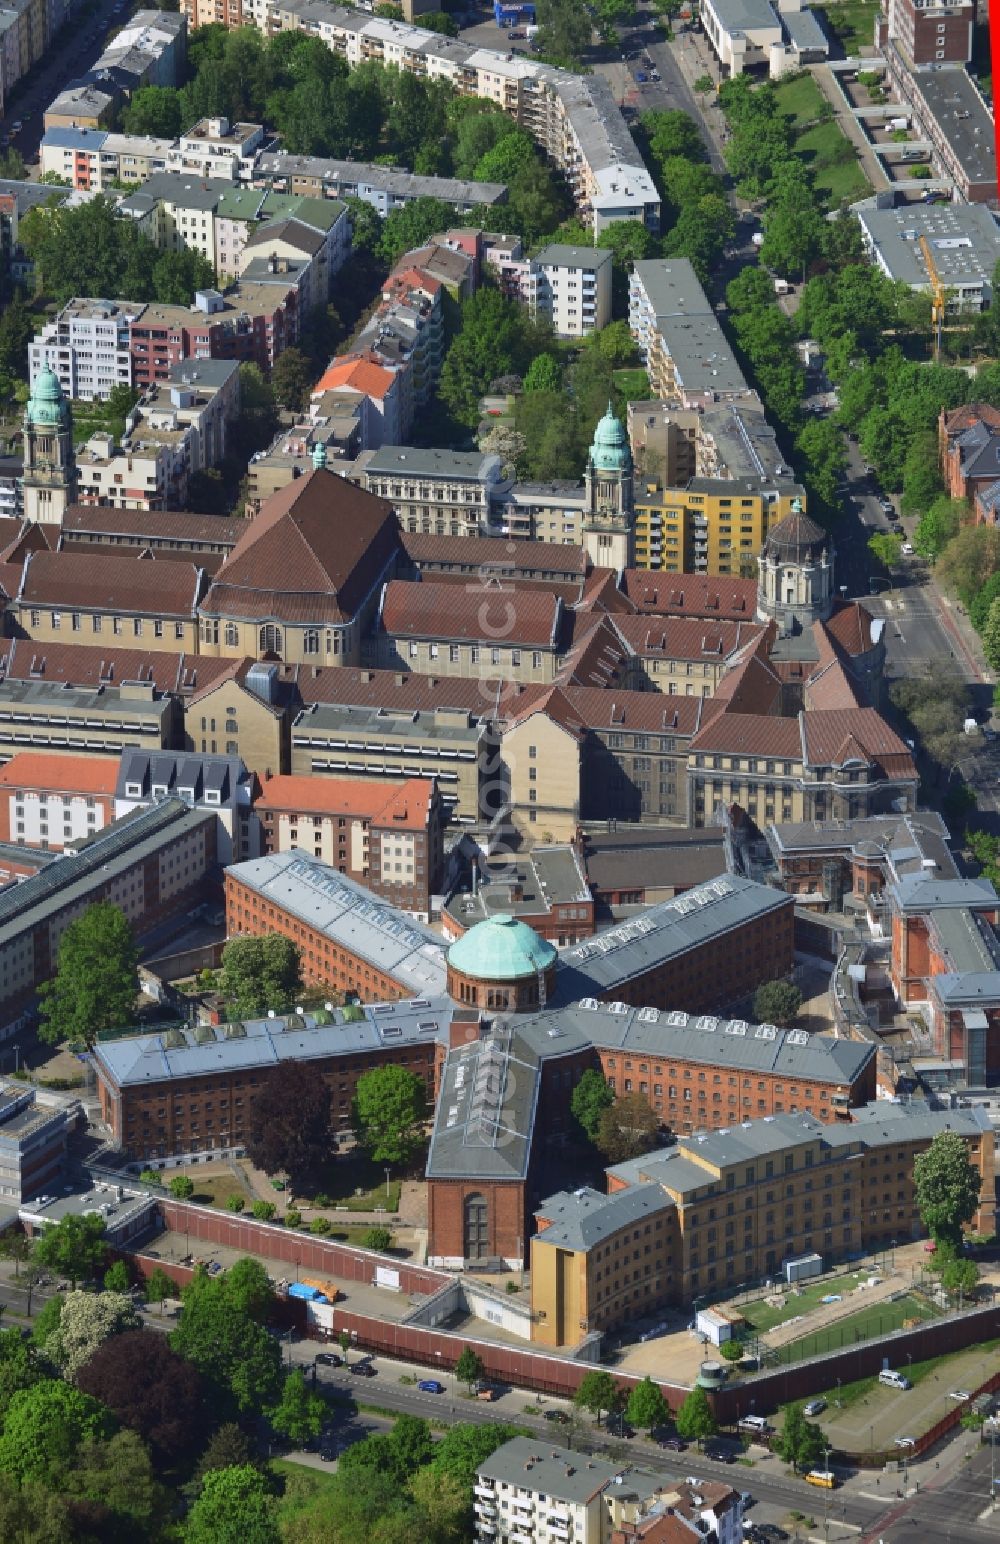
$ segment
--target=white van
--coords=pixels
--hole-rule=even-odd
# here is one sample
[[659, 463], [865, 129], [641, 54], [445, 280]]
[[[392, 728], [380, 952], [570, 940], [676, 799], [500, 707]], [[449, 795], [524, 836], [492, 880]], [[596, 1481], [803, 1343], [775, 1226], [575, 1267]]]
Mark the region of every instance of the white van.
[[882, 1385], [901, 1390], [907, 1390], [911, 1388], [911, 1383], [909, 1379], [899, 1372], [891, 1369], [885, 1369], [879, 1373], [878, 1381]]
[[737, 1429], [748, 1434], [760, 1436], [766, 1435], [769, 1429], [768, 1423], [763, 1417], [755, 1415], [748, 1415], [738, 1421]]

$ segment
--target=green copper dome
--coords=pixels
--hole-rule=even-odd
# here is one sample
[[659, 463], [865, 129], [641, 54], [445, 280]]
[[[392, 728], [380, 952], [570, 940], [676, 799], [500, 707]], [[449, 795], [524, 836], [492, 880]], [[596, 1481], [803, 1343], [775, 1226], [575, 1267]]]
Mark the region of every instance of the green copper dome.
[[536, 975], [540, 969], [547, 969], [556, 960], [556, 950], [552, 944], [542, 938], [528, 925], [507, 914], [500, 914], [476, 924], [448, 950], [448, 964], [463, 975], [485, 980], [508, 981]]
[[68, 417], [68, 406], [65, 400], [59, 380], [53, 371], [47, 366], [42, 369], [37, 378], [26, 408], [26, 417], [33, 424], [39, 426], [60, 426]]
[[632, 458], [625, 427], [615, 415], [609, 402], [607, 412], [597, 425], [591, 450], [591, 460], [596, 471], [626, 472], [631, 470]]

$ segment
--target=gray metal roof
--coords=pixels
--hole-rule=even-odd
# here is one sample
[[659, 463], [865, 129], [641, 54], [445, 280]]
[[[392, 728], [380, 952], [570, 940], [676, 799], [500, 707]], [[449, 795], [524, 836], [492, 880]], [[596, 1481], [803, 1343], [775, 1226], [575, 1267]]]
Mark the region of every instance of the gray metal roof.
[[828, 54], [830, 47], [830, 43], [815, 14], [808, 8], [796, 12], [788, 11], [781, 11], [781, 20], [791, 44], [799, 51], [821, 51]]
[[909, 914], [934, 911], [957, 907], [982, 907], [997, 906], [999, 898], [992, 883], [986, 879], [940, 879], [918, 871], [902, 874], [895, 883], [887, 887], [887, 891], [901, 911]]
[[1000, 971], [980, 971], [944, 972], [933, 974], [927, 978], [927, 989], [946, 1007], [960, 1008], [966, 1006], [976, 1007], [989, 1006], [1000, 1003]]
[[540, 1056], [528, 1037], [506, 1025], [499, 1033], [453, 1050], [448, 1057], [439, 1093], [426, 1170], [427, 1179], [459, 1177], [518, 1181], [527, 1177], [540, 1081]]
[[1000, 946], [990, 926], [970, 908], [949, 908], [936, 910], [931, 917], [931, 925], [953, 971], [962, 974], [1000, 970]]
[[235, 865], [228, 870], [236, 879], [371, 964], [418, 997], [424, 998], [444, 993], [446, 983], [445, 947], [441, 937], [419, 923], [401, 917], [396, 909], [375, 897], [371, 892], [323, 862], [295, 849]]
[[592, 271], [597, 271], [611, 263], [612, 255], [610, 249], [574, 246], [562, 243], [551, 243], [538, 253], [533, 260], [539, 267], [552, 267], [574, 269], [580, 268]]
[[103, 889], [119, 872], [136, 866], [145, 856], [153, 856], [166, 842], [174, 840], [216, 818], [210, 811], [192, 809], [173, 797], [149, 809], [127, 815], [79, 845], [76, 853], [66, 853], [35, 875], [0, 894], [0, 938], [5, 942], [68, 909], [88, 902], [96, 889]]
[[854, 210], [879, 261], [890, 277], [917, 288], [929, 288], [932, 282], [918, 238], [927, 238], [935, 267], [944, 284], [990, 284], [1000, 253], [1000, 227], [991, 211], [982, 204], [915, 204], [888, 209], [859, 206]]
[[[789, 854], [802, 851], [841, 852], [884, 860], [895, 878], [914, 872], [925, 882], [934, 875], [942, 879], [958, 879], [958, 871], [948, 845], [949, 833], [940, 815], [936, 811], [922, 810], [903, 815], [882, 815], [856, 819], [770, 824], [767, 829], [768, 842], [776, 853]], [[929, 871], [925, 863], [934, 866]]]
[[632, 920], [597, 935], [566, 952], [560, 959], [556, 988], [559, 1002], [566, 1003], [602, 994], [734, 928], [787, 906], [791, 900], [787, 893], [734, 875], [724, 875], [698, 886], [669, 901], [654, 905]]
[[[167, 794], [179, 796], [189, 803], [204, 804], [207, 791], [218, 796], [211, 801], [212, 809], [233, 808], [249, 799], [250, 775], [239, 756], [202, 755], [190, 752], [126, 750], [121, 757], [114, 796], [120, 800], [132, 798], [152, 799], [164, 797], [165, 793], [155, 793], [154, 789], [164, 789]], [[240, 801], [240, 789], [246, 790], [246, 797]], [[128, 791], [137, 786], [138, 794]]]
[[637, 1186], [608, 1195], [587, 1187], [571, 1192], [559, 1192], [543, 1200], [536, 1209], [536, 1218], [548, 1219], [550, 1224], [535, 1235], [532, 1242], [580, 1252], [586, 1251], [628, 1226], [641, 1223], [672, 1208], [672, 1203], [657, 1183]]
[[933, 65], [910, 72], [910, 78], [970, 182], [985, 182], [995, 185], [997, 176], [993, 121], [981, 95], [966, 69], [960, 65]]
[[781, 23], [774, 6], [767, 0], [712, 0], [712, 9], [724, 31], [731, 33], [755, 32], [764, 29], [775, 29], [780, 34]]
[[341, 1009], [264, 1018], [216, 1027], [200, 1026], [102, 1043], [94, 1048], [94, 1059], [117, 1088], [265, 1067], [287, 1061], [362, 1054], [407, 1044], [446, 1043], [455, 1007], [449, 999], [413, 1000], [365, 1007], [363, 1019], [345, 1019]]
[[317, 179], [332, 188], [350, 187], [384, 193], [391, 199], [409, 200], [421, 197], [434, 197], [454, 206], [491, 205], [505, 199], [506, 185], [430, 176], [421, 176], [405, 170], [371, 164], [279, 153], [267, 153], [258, 156], [253, 174], [257, 180], [295, 178]]
[[480, 1479], [491, 1480], [540, 1493], [557, 1502], [583, 1505], [607, 1488], [623, 1468], [595, 1457], [589, 1458], [572, 1450], [553, 1446], [543, 1438], [518, 1438], [508, 1441], [479, 1466], [477, 1473]]
[[145, 212], [148, 200], [169, 202], [172, 206], [214, 212], [218, 206], [228, 185], [220, 181], [204, 180], [190, 173], [168, 172], [157, 172], [145, 181], [135, 192], [124, 199], [119, 206], [121, 213], [132, 213], [134, 203]]
[[489, 473], [498, 465], [498, 457], [480, 452], [470, 452], [391, 445], [378, 448], [369, 455], [365, 470], [370, 475], [407, 475], [452, 478], [482, 482], [489, 481]]

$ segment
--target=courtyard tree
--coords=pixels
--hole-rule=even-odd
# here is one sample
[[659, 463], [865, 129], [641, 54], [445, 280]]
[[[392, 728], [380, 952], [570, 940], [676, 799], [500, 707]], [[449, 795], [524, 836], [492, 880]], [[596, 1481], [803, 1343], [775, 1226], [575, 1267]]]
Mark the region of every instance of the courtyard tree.
[[224, 948], [222, 958], [221, 991], [230, 1000], [235, 1016], [249, 1018], [287, 1007], [301, 989], [301, 950], [291, 941], [278, 934], [234, 938]]
[[683, 1439], [695, 1442], [700, 1446], [704, 1440], [717, 1434], [718, 1426], [710, 1406], [705, 1389], [695, 1386], [687, 1396], [677, 1412], [675, 1425], [678, 1433]]
[[589, 1142], [596, 1143], [598, 1137], [601, 1117], [604, 1111], [614, 1104], [614, 1093], [604, 1076], [596, 1068], [588, 1068], [583, 1073], [573, 1090], [571, 1098], [571, 1114]]
[[376, 1225], [368, 1229], [362, 1238], [362, 1247], [369, 1249], [383, 1252], [391, 1249], [393, 1242], [393, 1235], [391, 1230], [383, 1226]]
[[754, 1014], [758, 1022], [769, 1023], [782, 1027], [787, 1027], [794, 1023], [802, 1003], [802, 992], [789, 980], [777, 979], [763, 983], [757, 988], [754, 998]]
[[81, 1041], [91, 1048], [102, 1031], [127, 1025], [133, 1018], [138, 991], [137, 952], [131, 927], [122, 910], [109, 902], [95, 902], [67, 927], [59, 943], [56, 976], [39, 988], [39, 1036], [46, 1044], [57, 1044], [65, 1039]]
[[632, 1389], [626, 1408], [626, 1417], [630, 1424], [641, 1430], [649, 1431], [667, 1424], [670, 1417], [670, 1410], [659, 1386], [657, 1386], [648, 1375]]
[[923, 1224], [935, 1242], [950, 1245], [957, 1255], [961, 1246], [963, 1226], [972, 1221], [978, 1208], [982, 1186], [982, 1174], [971, 1160], [964, 1140], [957, 1133], [946, 1131], [937, 1134], [928, 1148], [914, 1159], [913, 1170], [917, 1206]]
[[471, 1392], [474, 1384], [484, 1376], [485, 1369], [482, 1361], [478, 1354], [470, 1347], [466, 1346], [462, 1351], [455, 1368], [455, 1375], [457, 1380], [466, 1384]]
[[282, 1172], [287, 1174], [291, 1190], [297, 1194], [305, 1179], [327, 1159], [331, 1150], [330, 1097], [328, 1083], [303, 1061], [294, 1060], [283, 1063], [278, 1076], [269, 1079], [253, 1101], [246, 1143], [247, 1156], [254, 1165], [270, 1175]]
[[46, 1229], [35, 1242], [33, 1256], [36, 1263], [44, 1268], [69, 1279], [74, 1290], [78, 1281], [93, 1277], [105, 1260], [107, 1247], [104, 1237], [105, 1217], [96, 1214], [80, 1215], [70, 1213]]
[[390, 1065], [367, 1071], [358, 1080], [352, 1107], [352, 1123], [357, 1140], [375, 1162], [401, 1166], [411, 1162], [422, 1145], [428, 1113], [425, 1082], [405, 1067]]
[[176, 1199], [185, 1200], [191, 1197], [194, 1192], [194, 1183], [187, 1175], [177, 1174], [168, 1182], [168, 1189]]
[[744, 1355], [744, 1348], [740, 1339], [732, 1338], [720, 1344], [719, 1350], [723, 1359], [733, 1364], [740, 1362]]
[[175, 1284], [170, 1277], [161, 1267], [157, 1266], [150, 1274], [145, 1283], [145, 1291], [147, 1303], [159, 1303], [161, 1317], [163, 1310], [163, 1305], [167, 1297], [176, 1296]]
[[602, 1412], [609, 1412], [615, 1408], [619, 1393], [618, 1386], [610, 1373], [602, 1370], [591, 1370], [584, 1375], [574, 1397], [574, 1403], [579, 1407], [592, 1413], [600, 1424]]
[[613, 1102], [600, 1116], [596, 1146], [609, 1163], [619, 1163], [647, 1152], [654, 1146], [658, 1129], [658, 1120], [647, 1100], [641, 1093], [627, 1093]]

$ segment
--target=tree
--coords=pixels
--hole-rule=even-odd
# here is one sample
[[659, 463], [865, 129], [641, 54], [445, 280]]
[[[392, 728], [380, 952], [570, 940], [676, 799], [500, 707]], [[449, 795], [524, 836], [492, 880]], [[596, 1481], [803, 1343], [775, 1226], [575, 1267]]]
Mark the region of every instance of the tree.
[[615, 1407], [619, 1393], [618, 1386], [610, 1373], [602, 1370], [589, 1370], [583, 1377], [574, 1397], [574, 1403], [579, 1407], [595, 1415], [600, 1425], [602, 1411], [610, 1411]]
[[241, 1466], [252, 1462], [252, 1451], [249, 1439], [235, 1422], [226, 1422], [217, 1428], [210, 1438], [198, 1461], [195, 1473], [196, 1481], [212, 1470]]
[[801, 1402], [786, 1406], [781, 1432], [775, 1442], [775, 1449], [784, 1461], [790, 1463], [795, 1471], [808, 1471], [822, 1462], [826, 1444], [820, 1428], [806, 1420]]
[[204, 1477], [201, 1493], [189, 1511], [183, 1534], [186, 1544], [278, 1544], [280, 1536], [275, 1513], [275, 1503], [268, 1491], [266, 1479], [256, 1467], [246, 1464], [235, 1467], [210, 1470]]
[[981, 632], [984, 653], [989, 664], [996, 671], [1000, 666], [1000, 599], [993, 601]]
[[641, 1093], [627, 1093], [616, 1099], [600, 1116], [596, 1146], [608, 1163], [620, 1163], [649, 1151], [655, 1144], [659, 1123], [646, 1098]]
[[253, 1102], [245, 1145], [249, 1161], [269, 1175], [285, 1172], [294, 1191], [298, 1190], [308, 1174], [316, 1170], [329, 1155], [331, 1144], [329, 1087], [306, 1062], [292, 1060], [283, 1064], [280, 1078], [273, 1078], [266, 1082]]
[[744, 1355], [744, 1348], [742, 1342], [734, 1337], [722, 1343], [720, 1347], [720, 1352], [724, 1360], [734, 1364], [740, 1362]]
[[389, 1250], [393, 1243], [393, 1235], [390, 1229], [383, 1226], [373, 1226], [366, 1231], [362, 1241], [362, 1246], [368, 1249], [383, 1252]]
[[307, 405], [311, 386], [315, 377], [315, 372], [304, 352], [298, 348], [293, 347], [283, 350], [271, 369], [271, 385], [277, 398], [286, 408], [298, 412]]
[[538, 355], [531, 363], [523, 379], [523, 389], [526, 393], [543, 392], [557, 392], [561, 389], [562, 373], [559, 363], [551, 354], [544, 353]]
[[523, 456], [526, 449], [526, 440], [524, 435], [504, 424], [498, 423], [492, 426], [480, 442], [480, 448], [483, 454], [494, 454], [499, 456], [501, 461], [501, 477], [506, 478], [515, 476], [519, 459]]
[[942, 767], [946, 767], [955, 761], [967, 744], [963, 734], [964, 721], [969, 712], [970, 694], [968, 685], [951, 667], [927, 666], [922, 675], [913, 674], [893, 682], [889, 692], [892, 704], [908, 718], [915, 735], [919, 736], [924, 752]]
[[141, 1330], [125, 1330], [102, 1343], [77, 1374], [77, 1386], [112, 1412], [117, 1419], [149, 1444], [158, 1463], [173, 1464], [186, 1457], [199, 1442], [203, 1420], [201, 1379], [195, 1368], [172, 1350], [164, 1336]]
[[280, 1400], [270, 1413], [271, 1424], [275, 1430], [288, 1439], [295, 1447], [301, 1447], [309, 1438], [318, 1436], [322, 1429], [326, 1413], [326, 1406], [323, 1397], [307, 1389], [304, 1372], [300, 1369], [292, 1369], [285, 1378]]
[[148, 86], [140, 89], [133, 94], [123, 109], [122, 120], [124, 130], [131, 134], [176, 139], [182, 130], [179, 93], [174, 89], [156, 86]]
[[35, 1481], [49, 1484], [67, 1463], [71, 1462], [85, 1437], [104, 1438], [114, 1430], [114, 1418], [95, 1400], [59, 1379], [47, 1379], [15, 1394], [8, 1407], [0, 1440], [0, 1469], [8, 1478], [20, 1483]]
[[771, 1023], [781, 1027], [787, 1027], [795, 1021], [802, 1003], [802, 993], [791, 981], [780, 979], [763, 983], [756, 991], [754, 998], [754, 1015], [758, 1022]]
[[981, 632], [986, 623], [993, 601], [1000, 596], [1000, 571], [989, 578], [976, 594], [969, 607], [969, 618], [976, 630]]
[[454, 219], [454, 209], [439, 199], [422, 197], [411, 201], [401, 208], [393, 211], [383, 221], [379, 238], [378, 254], [391, 266], [407, 251], [420, 246], [436, 233], [447, 229]]
[[194, 1183], [187, 1175], [177, 1174], [169, 1181], [168, 1188], [171, 1194], [177, 1199], [186, 1200], [194, 1193]]
[[485, 1424], [459, 1423], [447, 1428], [443, 1437], [434, 1447], [432, 1466], [436, 1473], [450, 1475], [464, 1486], [470, 1486], [477, 1470], [496, 1449], [514, 1437], [524, 1434], [522, 1428], [503, 1422], [492, 1422]]
[[626, 1409], [626, 1418], [631, 1425], [641, 1430], [650, 1431], [667, 1423], [670, 1416], [670, 1410], [659, 1386], [647, 1376], [631, 1390]]
[[571, 1098], [571, 1112], [577, 1124], [589, 1142], [596, 1143], [598, 1139], [601, 1117], [614, 1103], [614, 1092], [601, 1072], [593, 1068], [588, 1068], [582, 1074], [573, 1091]]
[[537, 0], [536, 13], [539, 30], [535, 42], [536, 51], [548, 62], [572, 70], [578, 69], [591, 38], [591, 20], [587, 11], [568, 0]]
[[966, 1257], [958, 1256], [948, 1260], [943, 1264], [940, 1274], [941, 1286], [954, 1298], [961, 1298], [968, 1302], [975, 1293], [979, 1280], [979, 1271], [974, 1261]]
[[182, 1293], [183, 1315], [171, 1338], [171, 1347], [198, 1369], [216, 1399], [242, 1413], [276, 1401], [281, 1385], [281, 1357], [279, 1343], [257, 1322], [255, 1300], [243, 1296], [239, 1282], [233, 1283], [234, 1268], [225, 1277], [209, 1278], [200, 1271]]
[[520, 306], [493, 288], [484, 287], [462, 304], [461, 329], [448, 348], [439, 383], [439, 394], [451, 413], [472, 428], [480, 421], [479, 401], [493, 379], [508, 374], [523, 374], [536, 354], [543, 350], [550, 335], [530, 322]]
[[58, 1327], [43, 1345], [43, 1354], [71, 1381], [75, 1381], [77, 1374], [99, 1347], [112, 1336], [142, 1327], [130, 1295], [112, 1292], [98, 1294], [74, 1290], [65, 1297]]
[[127, 1266], [123, 1260], [117, 1260], [104, 1273], [103, 1281], [104, 1291], [119, 1294], [129, 1293], [131, 1285], [131, 1277]]
[[934, 499], [921, 516], [916, 525], [913, 540], [914, 549], [931, 560], [937, 559], [951, 540], [958, 534], [965, 509], [963, 501], [950, 499], [944, 495]]
[[915, 435], [907, 451], [903, 468], [903, 490], [901, 505], [904, 514], [919, 514], [926, 510], [944, 490], [940, 467], [940, 453], [936, 433], [930, 430]]
[[39, 1037], [47, 1044], [57, 1044], [65, 1039], [80, 1041], [92, 1048], [101, 1031], [119, 1027], [132, 1021], [138, 989], [137, 956], [132, 930], [123, 912], [112, 903], [101, 901], [92, 904], [65, 929], [59, 944], [56, 976], [39, 988], [40, 1009]]
[[478, 1354], [470, 1347], [465, 1346], [455, 1367], [455, 1375], [458, 1380], [465, 1383], [471, 1392], [474, 1384], [484, 1376], [485, 1369], [482, 1361]]
[[88, 1279], [96, 1273], [106, 1257], [107, 1247], [104, 1237], [105, 1219], [98, 1214], [80, 1215], [66, 1214], [57, 1224], [49, 1225], [36, 1240], [33, 1255], [35, 1262], [44, 1268], [69, 1279], [74, 1289], [78, 1281]]
[[913, 1160], [914, 1185], [918, 1209], [924, 1226], [935, 1242], [950, 1244], [957, 1254], [961, 1244], [963, 1227], [973, 1219], [978, 1208], [983, 1178], [970, 1157], [965, 1142], [957, 1133], [945, 1131], [937, 1134], [928, 1148]]
[[276, 933], [259, 936], [238, 937], [226, 944], [222, 957], [221, 989], [225, 997], [231, 1000], [234, 1013], [243, 1019], [262, 1015], [269, 1009], [279, 1010], [286, 1007], [301, 990], [301, 949], [290, 940]]
[[710, 1406], [705, 1389], [695, 1386], [687, 1396], [677, 1412], [675, 1423], [678, 1434], [687, 1441], [694, 1441], [700, 1446], [705, 1439], [716, 1435], [718, 1427]]
[[508, 132], [493, 145], [480, 159], [473, 174], [476, 181], [510, 184], [524, 169], [536, 160], [536, 152], [533, 140], [527, 133], [510, 126]]
[[277, 1208], [275, 1203], [261, 1199], [255, 1199], [252, 1204], [252, 1216], [257, 1220], [268, 1222], [273, 1220], [276, 1214]]
[[231, 1194], [226, 1201], [227, 1209], [235, 1213], [240, 1213], [245, 1210], [246, 1200], [244, 1196], [237, 1194]]
[[627, 364], [635, 359], [637, 351], [627, 321], [619, 320], [609, 324], [593, 336], [592, 342], [604, 359], [616, 368]]
[[409, 1482], [409, 1491], [422, 1517], [417, 1535], [428, 1544], [460, 1544], [467, 1537], [466, 1524], [468, 1513], [468, 1489], [449, 1474], [435, 1472], [431, 1467], [424, 1467], [413, 1474]]
[[889, 569], [897, 566], [901, 557], [902, 537], [893, 533], [877, 533], [870, 537], [867, 544], [869, 550], [880, 566]]
[[34, 1343], [25, 1341], [19, 1329], [0, 1330], [0, 1424], [15, 1393], [32, 1387], [45, 1377]]
[[162, 1527], [170, 1511], [171, 1495], [156, 1479], [149, 1453], [135, 1433], [123, 1430], [103, 1441], [86, 1435], [75, 1453], [72, 1466], [59, 1475], [60, 1488], [71, 1498], [72, 1513], [84, 1515], [99, 1537], [110, 1541], [160, 1537]]
[[358, 1080], [352, 1106], [352, 1124], [358, 1141], [377, 1163], [403, 1165], [412, 1159], [422, 1144], [427, 1116], [426, 1088], [423, 1080], [402, 1066], [389, 1065], [363, 1073]]
[[948, 544], [939, 558], [936, 572], [938, 580], [956, 592], [967, 608], [989, 579], [1000, 570], [1000, 528], [989, 526], [964, 526]]
[[61, 1318], [62, 1310], [65, 1299], [61, 1293], [50, 1299], [41, 1310], [35, 1320], [32, 1332], [32, 1342], [39, 1350], [43, 1347], [50, 1335], [57, 1331]]
[[175, 1284], [172, 1278], [158, 1265], [150, 1274], [145, 1283], [146, 1301], [151, 1304], [155, 1302], [159, 1304], [162, 1317], [163, 1305], [167, 1297], [172, 1297], [177, 1295]]

